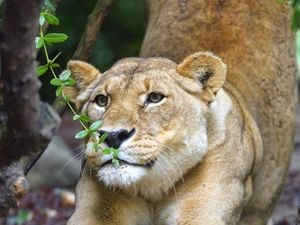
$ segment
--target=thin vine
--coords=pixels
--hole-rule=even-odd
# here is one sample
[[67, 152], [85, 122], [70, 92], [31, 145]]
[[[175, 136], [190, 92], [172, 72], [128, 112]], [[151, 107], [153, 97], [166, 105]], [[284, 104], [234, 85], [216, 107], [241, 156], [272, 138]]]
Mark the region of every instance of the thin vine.
[[61, 52], [51, 59], [48, 52], [47, 46], [59, 43], [65, 42], [68, 38], [67, 34], [61, 33], [49, 33], [45, 34], [43, 30], [46, 24], [53, 25], [57, 26], [60, 25], [60, 21], [57, 17], [52, 14], [51, 9], [45, 7], [40, 14], [39, 21], [40, 29], [39, 36], [35, 38], [35, 45], [37, 49], [42, 49], [45, 55], [46, 63], [43, 65], [38, 66], [36, 72], [38, 76], [43, 76], [48, 70], [53, 77], [50, 82], [50, 84], [56, 87], [56, 96], [62, 96], [71, 112], [73, 113], [73, 119], [79, 122], [83, 128], [83, 130], [79, 131], [75, 136], [76, 139], [91, 138], [94, 142], [86, 144], [87, 150], [93, 150], [97, 152], [101, 152], [103, 154], [112, 156], [112, 161], [113, 165], [117, 167], [119, 166], [118, 153], [118, 149], [112, 148], [103, 148], [102, 144], [108, 136], [107, 132], [100, 136], [98, 129], [103, 125], [101, 120], [96, 121], [89, 125], [91, 119], [85, 114], [78, 114], [70, 102], [70, 98], [63, 92], [64, 87], [74, 86], [77, 82], [71, 78], [71, 70], [65, 70], [59, 75], [54, 71], [61, 66], [57, 62], [58, 57], [61, 55]]

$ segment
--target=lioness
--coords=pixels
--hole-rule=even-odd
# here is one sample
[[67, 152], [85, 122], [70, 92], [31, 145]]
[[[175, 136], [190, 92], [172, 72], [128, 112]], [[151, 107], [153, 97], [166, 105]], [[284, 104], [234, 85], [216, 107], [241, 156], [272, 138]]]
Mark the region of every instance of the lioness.
[[263, 155], [261, 135], [239, 92], [226, 79], [226, 66], [218, 56], [208, 52], [198, 52], [187, 57], [179, 64], [165, 58], [129, 58], [118, 61], [109, 70], [102, 74], [91, 65], [80, 61], [70, 61], [68, 67], [77, 83], [76, 87], [65, 90], [73, 99], [78, 109], [89, 116], [93, 121], [104, 120], [100, 131], [110, 133], [103, 146], [119, 148], [120, 167], [113, 166], [111, 156], [90, 150], [86, 150], [87, 168], [77, 186], [77, 203], [75, 211], [67, 225], [185, 225], [189, 224], [214, 225], [242, 224], [241, 214], [252, 196], [253, 178], [259, 171]]

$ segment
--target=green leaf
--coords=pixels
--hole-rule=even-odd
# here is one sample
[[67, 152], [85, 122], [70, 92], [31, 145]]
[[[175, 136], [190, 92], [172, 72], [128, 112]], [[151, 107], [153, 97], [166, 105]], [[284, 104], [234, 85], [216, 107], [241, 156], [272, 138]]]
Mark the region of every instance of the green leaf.
[[84, 123], [88, 123], [90, 120], [90, 118], [85, 114], [81, 114], [80, 117], [80, 121]]
[[63, 86], [59, 86], [56, 90], [56, 95], [57, 97], [62, 95]]
[[73, 120], [79, 120], [81, 116], [81, 115], [76, 114], [76, 115], [73, 116]]
[[110, 155], [111, 153], [111, 152], [110, 148], [107, 148], [102, 150], [102, 154], [106, 155]]
[[59, 25], [60, 23], [59, 19], [55, 16], [47, 12], [43, 13], [43, 15], [47, 22], [52, 25]]
[[73, 79], [70, 78], [68, 79], [65, 81], [64, 80], [64, 85], [67, 86], [74, 86], [76, 83], [77, 82]]
[[111, 151], [113, 158], [117, 158], [119, 153], [119, 150], [114, 148], [111, 148]]
[[106, 139], [108, 136], [108, 132], [104, 132], [106, 133], [102, 134], [99, 140], [99, 143], [103, 143]]
[[36, 72], [37, 76], [41, 76], [46, 73], [48, 69], [48, 65], [41, 65], [43, 66], [39, 66], [36, 68]]
[[60, 79], [54, 78], [49, 82], [54, 86], [61, 86], [62, 82]]
[[59, 75], [61, 76], [59, 76], [61, 80], [66, 81], [68, 78], [69, 80], [70, 74], [71, 76], [71, 71], [69, 70], [65, 70]]
[[82, 139], [88, 136], [89, 132], [88, 130], [83, 130], [79, 132], [75, 135], [76, 140], [77, 139]]
[[95, 131], [100, 127], [102, 127], [100, 126], [104, 123], [100, 120], [99, 120], [97, 121], [96, 121], [90, 125], [89, 130], [91, 131]]
[[42, 26], [43, 26], [45, 22], [45, 18], [43, 14], [41, 14], [39, 18], [39, 25]]
[[37, 49], [41, 48], [44, 44], [44, 42], [43, 38], [39, 37], [36, 37], [35, 40], [35, 46]]
[[118, 159], [114, 159], [113, 157], [112, 162], [114, 167], [118, 168], [120, 165], [119, 160]]
[[79, 115], [77, 114], [73, 116], [73, 120], [79, 120], [84, 123], [90, 122], [88, 121], [90, 120], [89, 117], [85, 114], [81, 114]]
[[49, 67], [56, 68], [60, 67], [61, 66], [57, 63], [53, 63], [49, 65], [51, 66]]
[[61, 33], [49, 33], [44, 36], [44, 40], [49, 43], [58, 43], [66, 41], [68, 38], [69, 37], [65, 34]]

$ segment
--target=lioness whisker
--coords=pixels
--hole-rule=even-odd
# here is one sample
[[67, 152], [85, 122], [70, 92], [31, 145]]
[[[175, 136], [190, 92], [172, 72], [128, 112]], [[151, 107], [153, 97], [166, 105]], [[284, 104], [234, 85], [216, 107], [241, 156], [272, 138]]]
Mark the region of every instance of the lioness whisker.
[[[81, 144], [83, 145], [80, 145], [70, 150], [71, 151], [76, 151], [77, 149], [84, 148], [85, 146], [85, 144]], [[80, 150], [82, 151], [84, 149]]]
[[172, 157], [172, 153], [174, 155], [176, 155], [175, 151], [168, 146], [166, 145], [161, 144], [157, 142], [157, 144], [166, 149], [170, 151], [171, 152], [162, 151], [163, 154], [167, 154], [168, 157], [169, 155], [169, 157], [174, 163], [173, 167], [176, 166], [177, 170], [181, 175], [180, 177], [183, 182], [184, 182], [183, 174], [181, 168], [180, 170], [180, 166], [179, 166], [177, 161]]
[[[174, 183], [168, 175], [164, 173], [162, 173], [163, 176], [167, 178], [174, 192], [175, 197], [175, 201], [177, 201], [177, 193], [175, 188]], [[158, 163], [157, 166], [158, 166], [160, 171], [163, 171], [163, 167], [162, 169], [161, 167]], [[165, 158], [161, 158], [164, 160], [165, 160]]]
[[[85, 163], [83, 170], [81, 167], [80, 171], [81, 175], [81, 179], [79, 180], [78, 189], [79, 191], [78, 192], [82, 193], [81, 188], [82, 190], [82, 186], [84, 181], [83, 182], [83, 177], [85, 173], [85, 171], [87, 167], [87, 163]], [[80, 201], [80, 195], [77, 195], [78, 201]]]
[[[162, 152], [161, 156], [162, 156], [164, 160], [168, 165], [172, 166], [172, 167], [176, 172], [177, 170], [177, 175], [179, 175], [180, 180], [182, 180], [184, 184], [184, 179], [182, 170], [181, 170], [176, 161], [176, 160], [171, 157], [172, 156], [167, 154], [169, 153], [165, 152]], [[175, 163], [172, 163], [174, 164], [170, 163], [168, 159], [170, 159]]]
[[[84, 155], [85, 152], [82, 150], [81, 151], [72, 157], [63, 165], [59, 171], [59, 174], [62, 173], [62, 172], [72, 161], [78, 157], [79, 157], [79, 162], [80, 161], [83, 159], [80, 159], [81, 156]], [[82, 146], [78, 146], [77, 148], [84, 147]]]

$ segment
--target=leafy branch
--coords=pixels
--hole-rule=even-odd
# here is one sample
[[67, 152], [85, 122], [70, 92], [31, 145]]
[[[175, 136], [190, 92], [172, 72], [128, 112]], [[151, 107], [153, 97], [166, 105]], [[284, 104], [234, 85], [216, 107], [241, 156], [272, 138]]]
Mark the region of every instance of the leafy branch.
[[76, 139], [81, 139], [89, 137], [93, 140], [93, 143], [89, 143], [87, 146], [87, 150], [101, 151], [101, 153], [107, 155], [111, 155], [113, 159], [112, 160], [114, 166], [119, 166], [118, 155], [118, 149], [112, 148], [103, 148], [102, 144], [108, 136], [108, 133], [105, 133], [100, 136], [98, 129], [103, 125], [101, 120], [93, 122], [89, 127], [90, 118], [85, 114], [77, 114], [70, 102], [70, 98], [63, 92], [64, 88], [76, 85], [76, 81], [71, 78], [71, 70], [65, 70], [59, 75], [54, 71], [61, 66], [57, 62], [58, 57], [61, 55], [61, 52], [51, 59], [48, 53], [47, 46], [59, 43], [65, 42], [68, 38], [67, 34], [61, 33], [52, 33], [44, 34], [43, 27], [46, 23], [57, 26], [60, 24], [60, 20], [55, 16], [51, 13], [49, 9], [44, 9], [40, 14], [39, 21], [40, 29], [39, 36], [35, 40], [35, 45], [37, 49], [43, 49], [45, 55], [46, 63], [43, 65], [37, 67], [36, 72], [38, 76], [43, 76], [49, 69], [53, 77], [50, 83], [56, 87], [56, 96], [63, 98], [66, 104], [73, 114], [73, 120], [79, 121], [79, 122], [84, 129], [78, 132], [75, 136]]

